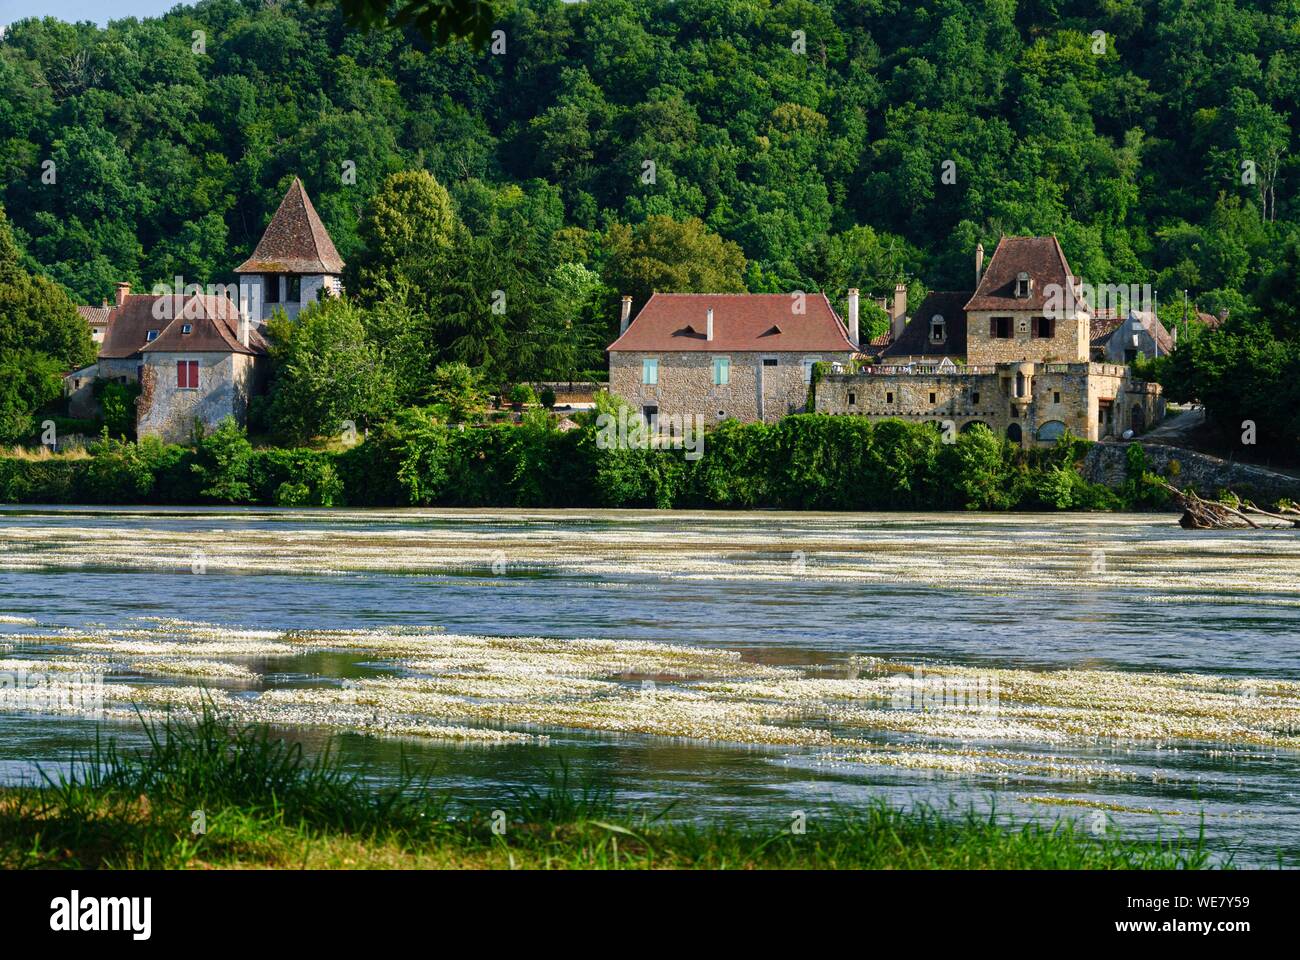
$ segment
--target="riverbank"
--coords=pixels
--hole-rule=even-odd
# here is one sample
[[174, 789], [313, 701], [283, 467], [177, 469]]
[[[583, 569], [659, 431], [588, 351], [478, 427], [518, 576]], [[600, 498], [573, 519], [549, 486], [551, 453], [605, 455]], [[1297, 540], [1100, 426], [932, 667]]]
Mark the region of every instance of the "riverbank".
[[671, 810], [618, 810], [607, 791], [572, 782], [561, 764], [544, 787], [512, 791], [495, 806], [459, 804], [408, 769], [393, 785], [375, 786], [327, 752], [312, 760], [262, 727], [229, 728], [209, 712], [195, 723], [145, 723], [151, 750], [122, 752], [110, 741], [80, 758], [67, 773], [41, 786], [0, 790], [0, 868], [203, 869], [207, 868], [682, 869], [1200, 869], [1213, 865], [1204, 836], [1135, 841], [1112, 832], [1093, 833], [1071, 819], [1009, 825], [995, 817], [918, 808], [902, 811], [878, 802], [831, 817], [807, 817], [795, 810], [781, 823], [671, 823]]
[[1110, 485], [1089, 482], [1079, 470], [1091, 444], [1066, 437], [1048, 449], [1021, 449], [981, 427], [948, 436], [936, 425], [850, 416], [796, 415], [772, 424], [723, 422], [691, 449], [648, 443], [644, 436], [619, 438], [613, 444], [589, 421], [563, 431], [545, 417], [514, 426], [450, 427], [415, 411], [384, 426], [353, 446], [337, 450], [255, 448], [233, 421], [189, 447], [105, 440], [64, 456], [39, 451], [0, 457], [0, 503], [134, 505], [417, 506], [549, 508], [774, 509], [844, 511], [963, 510], [1106, 511], [1161, 508], [1168, 502], [1162, 490], [1143, 481], [1148, 466], [1140, 446], [1130, 446], [1120, 474]]

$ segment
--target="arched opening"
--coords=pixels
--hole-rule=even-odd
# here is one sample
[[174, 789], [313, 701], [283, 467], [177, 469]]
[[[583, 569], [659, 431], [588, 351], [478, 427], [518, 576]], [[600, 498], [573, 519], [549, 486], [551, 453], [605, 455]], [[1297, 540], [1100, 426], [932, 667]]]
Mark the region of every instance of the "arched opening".
[[1020, 424], [1016, 423], [1011, 423], [1006, 430], [1006, 435], [1007, 439], [1014, 443], [1021, 443], [1023, 434]]
[[1066, 426], [1063, 421], [1055, 420], [1044, 422], [1038, 429], [1036, 435], [1039, 441], [1049, 442], [1058, 440], [1063, 436], [1066, 430]]
[[1144, 432], [1146, 428], [1146, 413], [1144, 408], [1139, 404], [1135, 404], [1132, 409], [1130, 422], [1131, 428], [1135, 434], [1140, 434]]

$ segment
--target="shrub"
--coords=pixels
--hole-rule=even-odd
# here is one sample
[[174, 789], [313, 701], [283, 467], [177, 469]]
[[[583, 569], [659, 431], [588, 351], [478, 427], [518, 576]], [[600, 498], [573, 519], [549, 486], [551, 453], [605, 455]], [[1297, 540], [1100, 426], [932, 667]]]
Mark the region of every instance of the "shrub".
[[140, 385], [136, 383], [125, 384], [114, 381], [97, 378], [93, 384], [92, 391], [100, 407], [104, 426], [111, 438], [130, 439], [135, 438], [136, 420], [136, 400], [140, 394]]
[[205, 498], [230, 503], [247, 502], [252, 498], [249, 480], [253, 449], [243, 430], [233, 418], [227, 416], [215, 431], [199, 439], [196, 444], [196, 457], [191, 469], [204, 483], [199, 493]]

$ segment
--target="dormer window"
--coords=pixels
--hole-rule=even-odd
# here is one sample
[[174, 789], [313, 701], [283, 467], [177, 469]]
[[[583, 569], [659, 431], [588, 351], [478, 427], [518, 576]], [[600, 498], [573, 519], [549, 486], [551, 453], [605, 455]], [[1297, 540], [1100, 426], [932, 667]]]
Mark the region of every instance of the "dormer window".
[[1022, 271], [1018, 275], [1016, 282], [1016, 298], [1025, 299], [1031, 295], [1032, 285], [1032, 280], [1027, 272]]
[[934, 343], [942, 343], [946, 338], [946, 326], [944, 316], [936, 314], [931, 318], [930, 325], [930, 340]]
[[192, 333], [192, 325], [187, 323], [182, 325], [181, 332], [187, 335]]
[[147, 342], [151, 342], [157, 339], [159, 334], [159, 330], [154, 329], [147, 331], [146, 338]]

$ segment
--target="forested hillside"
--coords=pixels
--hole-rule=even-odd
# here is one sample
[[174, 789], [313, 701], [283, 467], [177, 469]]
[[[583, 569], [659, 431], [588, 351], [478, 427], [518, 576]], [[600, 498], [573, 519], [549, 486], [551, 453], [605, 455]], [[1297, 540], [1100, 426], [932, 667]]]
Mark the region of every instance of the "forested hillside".
[[[107, 30], [40, 19], [16, 22], [0, 44], [0, 196], [31, 270], [58, 281], [83, 303], [109, 296], [114, 280], [220, 282], [248, 254], [293, 175], [301, 175], [341, 253], [354, 267], [348, 288], [377, 301], [405, 283], [422, 294], [404, 302], [429, 315], [434, 346], [501, 376], [563, 373], [599, 364], [617, 293], [705, 284], [721, 289], [887, 292], [900, 277], [929, 288], [968, 288], [976, 241], [991, 249], [1000, 233], [1057, 233], [1076, 271], [1094, 283], [1157, 282], [1163, 304], [1188, 295], [1204, 310], [1241, 309], [1298, 232], [1296, 126], [1300, 121], [1300, 1], [1296, 0], [780, 0], [596, 0], [579, 4], [523, 0], [500, 16], [497, 49], [431, 45], [412, 32], [349, 29], [334, 6], [307, 7], [294, 0], [204, 0], [156, 20], [115, 22]], [[372, 201], [390, 173], [423, 168], [441, 183], [415, 205], [450, 206], [412, 265], [383, 264]], [[506, 319], [478, 318], [496, 289], [512, 297]], [[513, 356], [509, 342], [537, 344], [528, 355]]]
[[[0, 50], [0, 158], [4, 204], [32, 259], [81, 299], [103, 298], [115, 279], [220, 278], [251, 249], [291, 174], [301, 175], [346, 259], [357, 256], [360, 212], [386, 173], [423, 165], [445, 184], [471, 222], [494, 189], [513, 183], [545, 199], [546, 226], [601, 231], [655, 214], [697, 218], [744, 250], [750, 289], [886, 284], [903, 270], [938, 288], [967, 282], [973, 245], [1003, 232], [1058, 232], [1079, 272], [1100, 282], [1158, 279], [1166, 296], [1188, 287], [1208, 305], [1229, 304], [1268, 264], [1278, 235], [1295, 228], [1298, 170], [1292, 151], [1300, 90], [1300, 5], [1293, 0], [973, 0], [832, 2], [739, 0], [597, 0], [581, 4], [526, 0], [500, 20], [507, 50], [502, 56], [456, 44], [437, 50], [408, 34], [346, 30], [336, 10], [254, 0], [207, 0], [157, 20], [117, 22], [106, 30], [45, 20], [13, 24]], [[57, 184], [41, 183], [45, 160], [56, 163]], [[192, 53], [194, 30], [206, 31], [205, 54]], [[1255, 163], [1256, 184], [1241, 183], [1244, 160]], [[356, 163], [356, 185], [343, 182], [345, 161]], [[942, 182], [945, 160], [954, 161], [955, 183]], [[1106, 31], [1105, 52], [1098, 55], [1094, 30]]]

